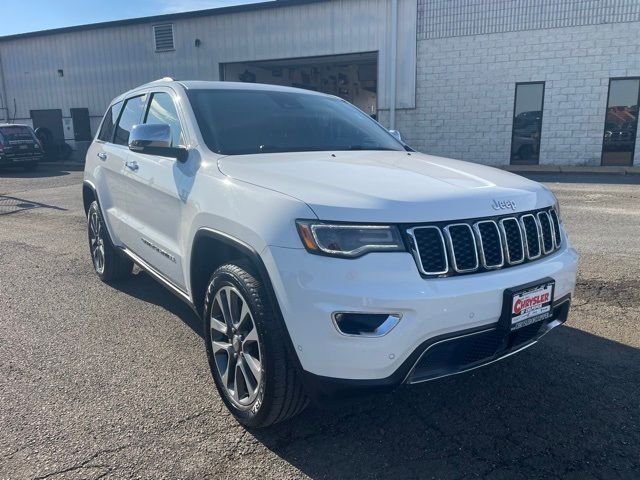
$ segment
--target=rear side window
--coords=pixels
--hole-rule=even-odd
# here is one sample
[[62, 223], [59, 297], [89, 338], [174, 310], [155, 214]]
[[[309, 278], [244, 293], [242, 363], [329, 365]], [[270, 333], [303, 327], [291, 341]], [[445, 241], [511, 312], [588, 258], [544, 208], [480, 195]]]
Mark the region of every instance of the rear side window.
[[145, 97], [144, 95], [135, 97], [126, 100], [115, 132], [114, 143], [120, 145], [128, 145], [129, 136], [133, 126], [140, 123], [142, 116], [145, 101]]
[[150, 102], [145, 121], [146, 124], [165, 124], [170, 125], [172, 137], [172, 146], [176, 147], [182, 144], [182, 129], [174, 102], [169, 94], [165, 93], [154, 93]]
[[123, 105], [122, 101], [111, 106], [106, 113], [104, 118], [102, 124], [98, 137], [99, 140], [107, 142], [111, 142], [113, 138], [113, 135], [118, 116], [119, 115]]

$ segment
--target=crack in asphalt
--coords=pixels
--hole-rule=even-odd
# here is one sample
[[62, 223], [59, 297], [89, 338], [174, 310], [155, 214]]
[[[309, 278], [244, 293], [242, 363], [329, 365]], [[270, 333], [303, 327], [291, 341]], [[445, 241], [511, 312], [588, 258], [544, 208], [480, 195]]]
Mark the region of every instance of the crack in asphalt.
[[111, 470], [111, 466], [107, 464], [98, 464], [90, 465], [88, 464], [103, 455], [117, 453], [127, 448], [130, 448], [134, 444], [128, 444], [117, 447], [102, 449], [97, 451], [88, 458], [76, 464], [53, 471], [43, 475], [33, 477], [33, 480], [43, 480], [58, 475], [71, 472], [76, 470], [98, 468], [106, 468]]

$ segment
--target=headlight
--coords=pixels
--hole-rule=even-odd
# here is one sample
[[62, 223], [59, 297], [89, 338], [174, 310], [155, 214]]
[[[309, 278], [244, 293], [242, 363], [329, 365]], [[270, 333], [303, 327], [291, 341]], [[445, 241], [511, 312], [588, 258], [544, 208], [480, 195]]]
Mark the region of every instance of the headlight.
[[404, 251], [405, 247], [397, 227], [384, 225], [363, 225], [335, 224], [312, 221], [305, 221], [301, 220], [296, 222], [301, 239], [305, 247], [312, 253], [351, 258], [358, 257], [370, 252], [391, 251]]

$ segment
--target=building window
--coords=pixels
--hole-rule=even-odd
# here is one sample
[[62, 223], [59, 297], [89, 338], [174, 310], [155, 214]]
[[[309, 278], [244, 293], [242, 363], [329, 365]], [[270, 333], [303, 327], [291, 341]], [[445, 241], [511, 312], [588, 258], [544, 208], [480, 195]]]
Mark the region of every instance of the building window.
[[627, 78], [623, 79], [610, 79], [605, 122], [602, 158], [601, 165], [623, 165], [628, 166], [633, 164], [637, 133], [640, 96], [640, 78]]
[[153, 26], [155, 46], [155, 52], [173, 51], [175, 47], [174, 46], [174, 39], [173, 24], [162, 24]]
[[539, 164], [540, 143], [542, 123], [545, 82], [540, 82], [516, 83], [511, 150], [511, 164]]

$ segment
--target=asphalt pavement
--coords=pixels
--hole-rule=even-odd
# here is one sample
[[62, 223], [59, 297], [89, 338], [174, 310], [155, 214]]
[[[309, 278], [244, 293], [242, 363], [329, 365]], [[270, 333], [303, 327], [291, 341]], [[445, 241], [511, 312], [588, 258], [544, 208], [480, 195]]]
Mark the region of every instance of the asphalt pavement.
[[195, 478], [365, 478], [510, 479], [515, 478], [638, 479], [640, 470], [640, 175], [536, 175], [557, 193], [570, 237], [581, 255], [579, 282], [569, 320], [537, 345], [511, 358], [469, 373], [372, 397], [328, 411], [311, 408], [292, 420], [263, 431], [246, 431], [228, 414], [217, 395], [206, 362], [200, 321], [186, 306], [141, 271], [116, 287], [101, 283], [91, 270], [81, 198], [82, 172], [47, 165], [34, 173], [0, 171], [0, 479]]

